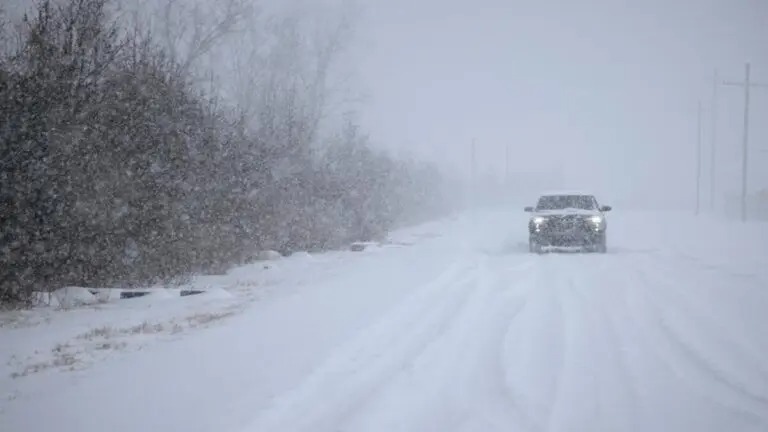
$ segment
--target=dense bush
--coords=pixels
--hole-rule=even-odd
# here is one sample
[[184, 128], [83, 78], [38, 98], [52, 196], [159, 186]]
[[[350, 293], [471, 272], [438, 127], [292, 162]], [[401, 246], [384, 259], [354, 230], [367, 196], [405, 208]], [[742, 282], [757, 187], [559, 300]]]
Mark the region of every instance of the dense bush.
[[[308, 100], [298, 80], [259, 84], [258, 106], [224, 108], [215, 95], [204, 93], [188, 71], [189, 62], [182, 63], [152, 38], [151, 33], [122, 28], [110, 19], [107, 0], [70, 0], [63, 2], [42, 1], [23, 21], [19, 35], [9, 36], [6, 25], [0, 67], [0, 304], [26, 301], [31, 292], [64, 286], [129, 285], [171, 281], [198, 272], [214, 272], [249, 259], [257, 250], [269, 248], [288, 253], [297, 250], [321, 250], [344, 245], [351, 241], [379, 238], [396, 225], [427, 218], [444, 210], [440, 177], [432, 167], [398, 161], [372, 149], [354, 121], [348, 119], [333, 136], [317, 138], [318, 105]], [[273, 49], [286, 49], [278, 43]]]

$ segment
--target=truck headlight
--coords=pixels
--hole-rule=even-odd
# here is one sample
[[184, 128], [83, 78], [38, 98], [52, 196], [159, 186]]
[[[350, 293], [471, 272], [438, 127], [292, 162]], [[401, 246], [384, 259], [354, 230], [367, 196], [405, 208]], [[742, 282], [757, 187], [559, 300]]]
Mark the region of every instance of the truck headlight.
[[535, 225], [540, 225], [544, 223], [546, 219], [543, 217], [538, 216], [531, 219]]
[[592, 216], [589, 218], [591, 222], [595, 225], [601, 225], [603, 222], [603, 218], [600, 216], [599, 216], [595, 215], [597, 216]]

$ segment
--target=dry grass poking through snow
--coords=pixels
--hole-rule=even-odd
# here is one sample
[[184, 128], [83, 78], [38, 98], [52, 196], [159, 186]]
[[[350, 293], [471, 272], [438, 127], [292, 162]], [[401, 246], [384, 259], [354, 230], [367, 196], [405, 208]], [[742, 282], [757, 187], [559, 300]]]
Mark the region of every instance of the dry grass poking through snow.
[[234, 315], [235, 311], [229, 310], [216, 312], [197, 313], [179, 319], [175, 319], [164, 322], [152, 323], [145, 321], [140, 324], [126, 327], [103, 326], [94, 328], [77, 336], [71, 342], [57, 344], [50, 352], [51, 359], [31, 363], [25, 366], [19, 371], [11, 374], [11, 378], [20, 378], [54, 368], [72, 371], [84, 367], [89, 364], [88, 359], [92, 360], [105, 355], [104, 352], [125, 350], [132, 346], [139, 349], [143, 344], [135, 339], [142, 336], [163, 335], [174, 335], [189, 329], [204, 327], [212, 323]]

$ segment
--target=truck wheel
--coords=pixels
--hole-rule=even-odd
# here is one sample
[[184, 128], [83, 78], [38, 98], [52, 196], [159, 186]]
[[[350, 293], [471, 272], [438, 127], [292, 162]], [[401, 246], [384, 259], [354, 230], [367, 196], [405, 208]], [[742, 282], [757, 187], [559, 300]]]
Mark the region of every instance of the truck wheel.
[[603, 254], [607, 253], [607, 240], [605, 232], [601, 237], [597, 245], [597, 252]]
[[529, 239], [529, 252], [532, 253], [541, 254], [543, 253], [542, 246], [537, 242], [533, 239]]

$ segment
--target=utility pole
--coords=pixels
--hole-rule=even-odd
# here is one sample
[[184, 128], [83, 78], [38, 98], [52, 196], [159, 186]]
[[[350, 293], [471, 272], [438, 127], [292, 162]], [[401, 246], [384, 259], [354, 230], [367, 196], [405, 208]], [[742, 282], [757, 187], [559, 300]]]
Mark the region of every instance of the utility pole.
[[711, 131], [710, 176], [710, 195], [709, 200], [711, 213], [715, 213], [715, 200], [716, 178], [716, 172], [717, 136], [718, 102], [719, 73], [716, 69], [714, 73], [713, 89], [711, 113]]
[[510, 151], [510, 146], [507, 142], [505, 149], [505, 188], [509, 188], [510, 186]]
[[747, 204], [748, 182], [748, 158], [749, 136], [749, 120], [750, 98], [750, 76], [751, 70], [750, 65], [748, 62], [745, 66], [745, 78], [744, 85], [745, 93], [744, 100], [745, 104], [744, 109], [743, 137], [742, 150], [742, 175], [741, 198], [741, 217], [743, 223], [747, 218]]
[[696, 215], [700, 215], [701, 199], [701, 184], [702, 162], [702, 104], [699, 100], [697, 111], [697, 158], [696, 181]]
[[768, 87], [768, 86], [751, 82], [751, 68], [750, 63], [746, 63], [745, 68], [745, 78], [744, 82], [724, 82], [724, 85], [743, 87], [745, 92], [744, 97], [744, 112], [743, 129], [742, 152], [742, 168], [741, 191], [741, 219], [743, 223], [747, 218], [747, 203], [748, 181], [749, 133], [750, 90], [754, 87]]
[[476, 142], [473, 137], [471, 144], [471, 165], [470, 169], [471, 173], [471, 177], [470, 181], [471, 183], [470, 192], [470, 196], [471, 202], [473, 209], [476, 205], [477, 185], [476, 158]]

